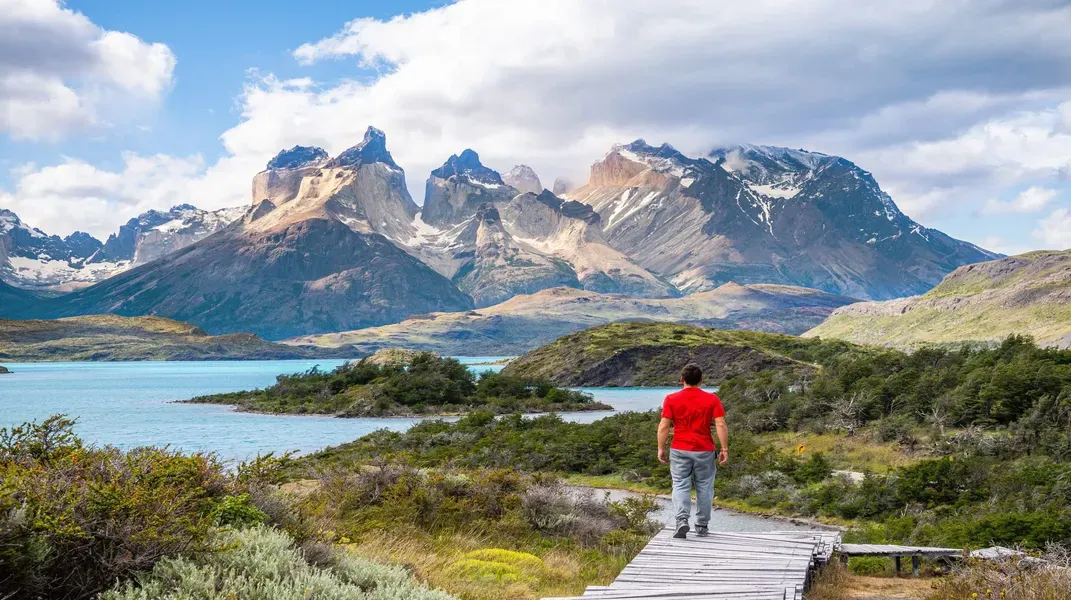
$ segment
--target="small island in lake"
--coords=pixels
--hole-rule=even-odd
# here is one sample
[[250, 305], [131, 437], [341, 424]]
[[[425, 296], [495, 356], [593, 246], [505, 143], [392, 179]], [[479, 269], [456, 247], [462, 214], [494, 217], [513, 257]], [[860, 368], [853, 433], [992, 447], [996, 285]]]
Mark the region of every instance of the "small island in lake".
[[477, 376], [466, 366], [455, 359], [441, 357], [431, 353], [387, 350], [355, 363], [346, 363], [330, 371], [314, 368], [299, 374], [278, 376], [276, 384], [265, 389], [211, 395], [194, 398], [184, 402], [234, 405], [239, 411], [279, 414], [315, 414], [342, 417], [380, 417], [455, 416], [479, 411], [499, 414], [598, 411], [613, 410], [610, 406], [594, 401], [590, 394], [559, 388], [544, 380], [486, 372]]
[[10, 374], [11, 372], [10, 370], [5, 367], [1, 365], [0, 366], [0, 375], [5, 374]]

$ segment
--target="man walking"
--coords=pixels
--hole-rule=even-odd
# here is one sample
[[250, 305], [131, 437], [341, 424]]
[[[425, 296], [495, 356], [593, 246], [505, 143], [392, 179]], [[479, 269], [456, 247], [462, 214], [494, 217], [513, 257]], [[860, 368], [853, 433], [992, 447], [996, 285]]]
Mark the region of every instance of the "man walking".
[[[664, 401], [661, 421], [658, 428], [658, 459], [662, 464], [669, 462], [673, 486], [672, 498], [676, 516], [676, 531], [673, 537], [683, 539], [690, 530], [691, 496], [693, 477], [697, 503], [696, 534], [701, 537], [709, 535], [708, 527], [712, 511], [713, 487], [717, 468], [715, 464], [715, 447], [712, 435], [712, 426], [716, 426], [721, 449], [717, 465], [725, 465], [728, 461], [727, 429], [724, 410], [718, 395], [701, 390], [702, 370], [697, 364], [688, 364], [682, 370], [680, 379], [683, 389], [667, 396]], [[667, 461], [666, 446], [672, 428], [673, 440]]]

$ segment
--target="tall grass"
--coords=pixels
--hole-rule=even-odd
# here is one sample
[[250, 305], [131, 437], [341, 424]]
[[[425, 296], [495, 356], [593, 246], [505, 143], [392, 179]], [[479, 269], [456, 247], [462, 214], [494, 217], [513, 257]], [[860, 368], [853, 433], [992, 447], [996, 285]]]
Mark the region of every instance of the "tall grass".
[[100, 600], [270, 600], [451, 600], [450, 594], [428, 588], [415, 581], [404, 568], [378, 564], [344, 553], [339, 554], [333, 565], [321, 567], [311, 565], [289, 536], [268, 526], [219, 532], [216, 541], [223, 550], [194, 557], [172, 557], [158, 562], [150, 574], [141, 576], [134, 582], [127, 582], [101, 595]]
[[927, 596], [926, 600], [1066, 600], [1071, 597], [1071, 552], [1061, 547], [1053, 546], [1044, 554], [1045, 563], [1015, 559], [1010, 559], [997, 562], [974, 562], [957, 572], [937, 586], [933, 593]]

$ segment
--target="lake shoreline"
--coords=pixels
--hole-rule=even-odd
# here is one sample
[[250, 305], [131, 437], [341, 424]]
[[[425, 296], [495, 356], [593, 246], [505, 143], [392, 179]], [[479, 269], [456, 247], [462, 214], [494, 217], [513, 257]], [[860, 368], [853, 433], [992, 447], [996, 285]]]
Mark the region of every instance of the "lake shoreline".
[[611, 405], [599, 403], [592, 403], [591, 409], [577, 410], [564, 410], [560, 411], [552, 410], [535, 412], [522, 410], [493, 411], [486, 407], [474, 406], [471, 411], [455, 412], [439, 412], [421, 413], [417, 412], [395, 413], [376, 415], [348, 415], [333, 413], [308, 413], [267, 411], [250, 408], [228, 403], [199, 401], [195, 399], [172, 400], [168, 404], [223, 406], [231, 407], [231, 412], [284, 417], [308, 417], [333, 418], [345, 420], [352, 419], [434, 419], [438, 418], [451, 419], [463, 418], [479, 412], [491, 412], [495, 417], [517, 414], [526, 416], [565, 415], [581, 415], [598, 412], [618, 412]]

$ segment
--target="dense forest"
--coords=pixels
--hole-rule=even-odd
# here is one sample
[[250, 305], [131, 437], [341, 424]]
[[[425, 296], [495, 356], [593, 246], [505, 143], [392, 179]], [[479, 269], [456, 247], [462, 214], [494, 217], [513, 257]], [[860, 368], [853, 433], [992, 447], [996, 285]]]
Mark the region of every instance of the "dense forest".
[[[719, 472], [716, 495], [747, 507], [848, 521], [861, 526], [850, 535], [864, 540], [979, 547], [995, 544], [1041, 547], [1050, 541], [1071, 542], [1071, 351], [1037, 348], [1029, 338], [1011, 337], [995, 348], [924, 349], [911, 353], [844, 345], [839, 352], [808, 353], [795, 358], [821, 365], [814, 373], [802, 375], [769, 371], [733, 378], [720, 388], [730, 424], [732, 462]], [[456, 423], [424, 422], [404, 433], [377, 432], [351, 443], [308, 457], [306, 465], [336, 465], [388, 458], [421, 467], [511, 467], [527, 471], [612, 476], [657, 489], [668, 489], [669, 469], [653, 460], [658, 413], [622, 413], [590, 424], [568, 423], [555, 416], [494, 418], [489, 414], [472, 415]], [[834, 471], [834, 458], [821, 453], [798, 455], [781, 451], [769, 442], [782, 431], [835, 435], [889, 448], [900, 460], [869, 469], [860, 482]]]

